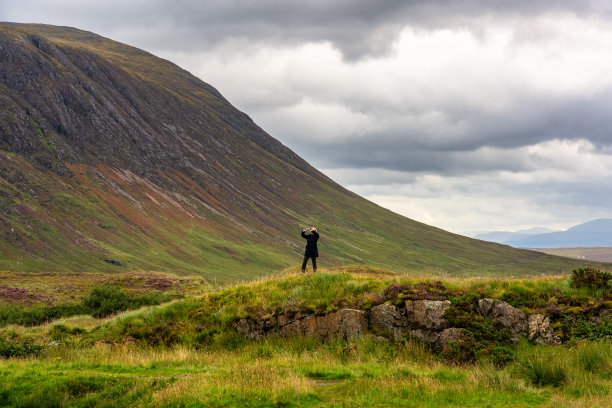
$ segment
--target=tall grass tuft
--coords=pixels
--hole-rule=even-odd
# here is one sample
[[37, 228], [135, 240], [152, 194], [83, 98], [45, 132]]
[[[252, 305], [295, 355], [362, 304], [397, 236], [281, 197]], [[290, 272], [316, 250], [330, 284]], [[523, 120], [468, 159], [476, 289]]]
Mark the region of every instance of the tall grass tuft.
[[568, 375], [568, 371], [565, 363], [560, 355], [551, 353], [541, 354], [531, 353], [519, 360], [519, 370], [522, 375], [534, 385], [539, 386], [550, 386], [557, 387], [562, 385], [566, 382]]
[[611, 350], [610, 343], [598, 342], [588, 342], [580, 345], [576, 351], [574, 359], [575, 364], [586, 371], [595, 373], [610, 368], [610, 354]]

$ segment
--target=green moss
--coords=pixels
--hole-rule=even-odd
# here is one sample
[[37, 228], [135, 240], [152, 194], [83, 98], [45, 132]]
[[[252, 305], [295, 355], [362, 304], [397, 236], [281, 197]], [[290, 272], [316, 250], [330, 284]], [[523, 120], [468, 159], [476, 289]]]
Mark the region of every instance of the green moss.
[[51, 145], [50, 144], [45, 134], [37, 120], [33, 117], [29, 115], [28, 116], [29, 118], [36, 130], [36, 132], [40, 140], [45, 147], [52, 152], [55, 153], [55, 146]]

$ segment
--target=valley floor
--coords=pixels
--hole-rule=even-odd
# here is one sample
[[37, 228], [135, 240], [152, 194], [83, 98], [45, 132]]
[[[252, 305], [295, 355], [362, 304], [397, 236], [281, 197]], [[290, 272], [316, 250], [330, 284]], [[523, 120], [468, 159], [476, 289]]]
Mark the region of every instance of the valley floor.
[[601, 262], [612, 262], [612, 247], [571, 247], [567, 248], [548, 248], [534, 249], [535, 251], [542, 252], [553, 255], [562, 256], [576, 259], [580, 259]]

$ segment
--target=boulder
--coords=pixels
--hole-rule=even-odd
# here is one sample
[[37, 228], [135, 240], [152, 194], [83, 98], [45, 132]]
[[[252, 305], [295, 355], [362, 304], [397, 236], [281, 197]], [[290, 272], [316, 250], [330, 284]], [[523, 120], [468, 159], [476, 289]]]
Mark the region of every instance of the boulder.
[[539, 344], [555, 344], [559, 343], [558, 337], [554, 335], [554, 331], [550, 323], [550, 319], [540, 314], [533, 314], [528, 317], [527, 321], [528, 329], [528, 336], [529, 340], [533, 341]]
[[365, 312], [361, 310], [349, 309], [342, 309], [340, 311], [323, 316], [311, 316], [298, 320], [292, 322], [282, 327], [278, 330], [278, 334], [284, 337], [297, 336], [307, 336], [323, 338], [341, 337], [350, 338], [358, 336], [366, 333], [368, 328]]
[[445, 311], [451, 304], [451, 302], [447, 300], [442, 301], [422, 300], [417, 300], [413, 301], [406, 301], [405, 304], [408, 318], [413, 325], [421, 329], [436, 330], [441, 330], [446, 328], [448, 324], [447, 320], [443, 316]]
[[433, 345], [437, 343], [440, 337], [440, 332], [418, 329], [410, 330], [410, 334], [415, 338], [419, 339], [419, 340]]
[[458, 342], [462, 339], [464, 335], [462, 329], [458, 328], [449, 328], [442, 331], [439, 336], [437, 340], [436, 344], [443, 349], [443, 350], [447, 348], [449, 344]]
[[404, 315], [402, 316], [400, 309], [394, 305], [386, 304], [382, 304], [372, 308], [369, 315], [372, 328], [389, 335], [396, 341], [403, 338], [403, 329], [408, 327], [408, 322]]
[[498, 326], [498, 327], [508, 329], [516, 342], [518, 335], [526, 332], [526, 318], [525, 313], [516, 309], [507, 303], [503, 301], [495, 299], [486, 298], [478, 300], [478, 308], [481, 315], [490, 318], [494, 319]]
[[433, 331], [429, 330], [415, 329], [410, 331], [411, 335], [416, 338], [433, 346], [438, 346], [443, 350], [447, 348], [449, 344], [460, 341], [463, 337], [463, 333], [462, 329], [458, 328], [448, 328], [442, 331]]
[[236, 326], [236, 330], [241, 334], [250, 339], [258, 339], [264, 335], [264, 325], [263, 321], [246, 318], [241, 318], [238, 322]]

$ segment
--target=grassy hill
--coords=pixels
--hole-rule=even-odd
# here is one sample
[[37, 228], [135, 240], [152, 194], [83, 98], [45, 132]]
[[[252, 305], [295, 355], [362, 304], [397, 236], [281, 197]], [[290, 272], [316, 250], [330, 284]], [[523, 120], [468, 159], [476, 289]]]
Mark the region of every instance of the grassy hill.
[[342, 188], [260, 129], [248, 116], [237, 110], [212, 87], [171, 63], [135, 48], [74, 28], [40, 25], [0, 23], [0, 270], [36, 272], [72, 272], [161, 271], [185, 275], [198, 274], [213, 283], [258, 277], [300, 263], [304, 243], [298, 234], [304, 226], [316, 225], [321, 233], [321, 265], [361, 264], [413, 272], [464, 276], [550, 274], [567, 272], [585, 262], [470, 239], [410, 220], [380, 207]]

